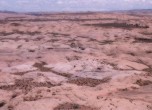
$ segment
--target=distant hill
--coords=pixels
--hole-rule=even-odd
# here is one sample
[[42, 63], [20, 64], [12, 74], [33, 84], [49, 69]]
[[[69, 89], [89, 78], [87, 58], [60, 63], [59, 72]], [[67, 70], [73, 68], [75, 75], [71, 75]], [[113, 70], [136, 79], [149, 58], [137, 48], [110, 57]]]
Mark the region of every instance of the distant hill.
[[[22, 13], [30, 15], [39, 16], [47, 15], [52, 14], [88, 14], [99, 13], [104, 12], [102, 13], [116, 12], [120, 12], [132, 14], [141, 14], [152, 13], [152, 9], [135, 9], [133, 10], [122, 10], [108, 11], [99, 11], [95, 12], [93, 11], [79, 12], [23, 12]], [[0, 10], [0, 13], [14, 14], [21, 13], [21, 12], [17, 12], [4, 10]]]
[[149, 12], [147, 13], [152, 12], [152, 9], [138, 9], [134, 10], [130, 10], [127, 12]]
[[11, 14], [16, 13], [18, 12], [10, 11], [0, 11], [0, 13], [8, 13], [10, 14], [13, 13]]

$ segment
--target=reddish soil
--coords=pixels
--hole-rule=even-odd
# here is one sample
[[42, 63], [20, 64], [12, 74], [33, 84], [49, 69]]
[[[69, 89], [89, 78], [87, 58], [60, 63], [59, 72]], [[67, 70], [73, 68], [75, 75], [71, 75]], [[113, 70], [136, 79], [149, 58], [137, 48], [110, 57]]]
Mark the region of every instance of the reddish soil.
[[132, 13], [128, 12], [108, 12], [101, 13], [97, 12], [93, 13], [92, 12], [84, 13], [32, 13], [23, 14], [9, 13], [0, 13], [0, 110], [152, 110], [152, 31], [152, 12], [137, 12]]

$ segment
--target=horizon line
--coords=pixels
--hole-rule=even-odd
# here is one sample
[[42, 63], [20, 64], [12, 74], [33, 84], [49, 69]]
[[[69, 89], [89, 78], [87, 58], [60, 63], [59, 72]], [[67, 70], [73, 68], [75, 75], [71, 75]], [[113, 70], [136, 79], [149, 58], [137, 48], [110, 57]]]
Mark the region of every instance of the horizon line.
[[131, 9], [117, 10], [107, 10], [93, 11], [89, 10], [91, 11], [71, 11], [73, 10], [69, 11], [18, 11], [4, 10], [0, 10], [1, 14], [2, 12], [5, 13], [80, 13], [93, 12], [115, 12], [119, 11], [119, 12], [123, 11], [121, 12], [126, 11], [134, 11], [147, 10], [151, 10], [152, 12], [152, 9], [145, 9], [147, 8], [140, 9], [136, 8], [138, 9]]

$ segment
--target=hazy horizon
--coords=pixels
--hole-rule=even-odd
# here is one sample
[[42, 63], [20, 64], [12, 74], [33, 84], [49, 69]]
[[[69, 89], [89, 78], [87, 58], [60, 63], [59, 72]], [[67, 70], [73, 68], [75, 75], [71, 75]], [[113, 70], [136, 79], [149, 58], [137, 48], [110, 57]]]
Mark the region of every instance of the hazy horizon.
[[72, 0], [35, 0], [34, 1], [28, 0], [1, 0], [0, 3], [0, 10], [6, 11], [23, 12], [58, 12], [69, 11], [73, 12], [78, 11], [107, 11], [120, 10], [124, 10], [141, 9], [152, 9], [152, 0], [111, 0], [113, 1], [109, 0]]

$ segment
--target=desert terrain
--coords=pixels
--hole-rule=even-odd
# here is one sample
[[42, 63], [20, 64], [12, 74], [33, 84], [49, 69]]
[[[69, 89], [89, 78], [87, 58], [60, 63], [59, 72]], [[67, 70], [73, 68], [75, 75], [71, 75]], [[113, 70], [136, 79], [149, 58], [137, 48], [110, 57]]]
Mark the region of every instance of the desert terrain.
[[132, 11], [134, 12], [106, 12], [66, 13], [0, 13], [0, 110], [152, 110], [152, 11], [140, 12]]

